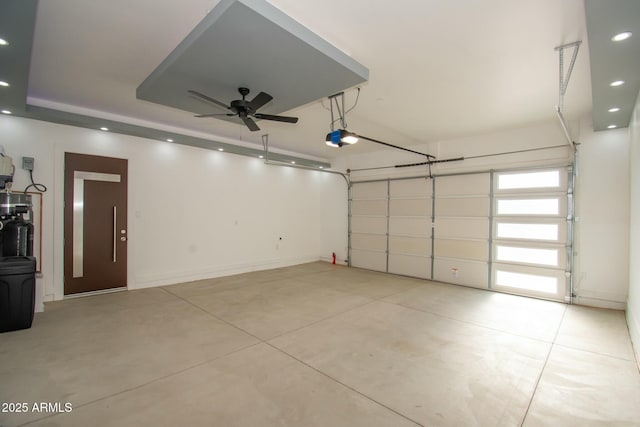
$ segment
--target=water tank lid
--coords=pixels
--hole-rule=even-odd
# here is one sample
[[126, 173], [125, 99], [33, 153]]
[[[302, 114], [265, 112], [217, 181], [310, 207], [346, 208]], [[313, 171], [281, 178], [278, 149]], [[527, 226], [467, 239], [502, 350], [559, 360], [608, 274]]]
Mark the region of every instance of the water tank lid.
[[11, 257], [0, 257], [0, 276], [23, 274], [27, 274], [34, 273], [36, 268], [36, 257], [18, 256], [13, 256]]

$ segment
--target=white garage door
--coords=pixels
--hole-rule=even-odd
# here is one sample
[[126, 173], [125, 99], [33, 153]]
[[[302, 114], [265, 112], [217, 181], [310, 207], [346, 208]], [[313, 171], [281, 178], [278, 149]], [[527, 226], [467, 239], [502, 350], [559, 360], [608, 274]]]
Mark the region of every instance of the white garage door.
[[570, 274], [571, 233], [572, 218], [571, 205], [571, 168], [564, 167], [540, 170], [518, 171], [497, 171], [426, 178], [394, 179], [376, 182], [352, 183], [350, 203], [350, 262], [352, 266], [474, 287], [560, 300], [565, 300]]

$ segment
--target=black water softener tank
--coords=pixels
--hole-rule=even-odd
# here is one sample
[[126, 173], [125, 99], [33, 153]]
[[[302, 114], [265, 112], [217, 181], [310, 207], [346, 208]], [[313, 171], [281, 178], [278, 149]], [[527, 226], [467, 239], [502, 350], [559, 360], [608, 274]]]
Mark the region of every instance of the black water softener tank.
[[33, 242], [34, 228], [31, 222], [31, 196], [23, 194], [14, 194], [0, 191], [0, 332], [5, 332], [30, 328], [34, 317], [35, 299], [35, 282], [36, 260], [33, 256]]
[[11, 256], [33, 256], [33, 248], [34, 228], [31, 222], [32, 216], [31, 208], [32, 204], [30, 195], [15, 193], [0, 192], [0, 256], [4, 257]]
[[25, 221], [20, 218], [16, 218], [5, 222], [2, 232], [2, 255], [6, 257], [9, 256], [33, 256], [33, 225], [29, 222]]

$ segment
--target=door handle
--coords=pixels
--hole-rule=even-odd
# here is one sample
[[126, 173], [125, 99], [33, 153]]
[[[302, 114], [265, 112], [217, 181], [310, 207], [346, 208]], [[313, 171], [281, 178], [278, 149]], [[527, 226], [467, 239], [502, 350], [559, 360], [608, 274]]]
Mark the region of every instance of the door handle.
[[117, 261], [117, 207], [113, 205], [113, 262], [116, 263]]

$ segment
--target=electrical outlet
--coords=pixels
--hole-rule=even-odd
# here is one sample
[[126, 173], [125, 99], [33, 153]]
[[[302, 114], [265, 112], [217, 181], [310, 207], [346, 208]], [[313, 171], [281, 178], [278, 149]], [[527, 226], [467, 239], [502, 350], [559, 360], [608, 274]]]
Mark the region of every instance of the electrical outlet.
[[32, 157], [23, 157], [22, 160], [22, 167], [24, 170], [33, 171], [34, 167], [34, 158]]

